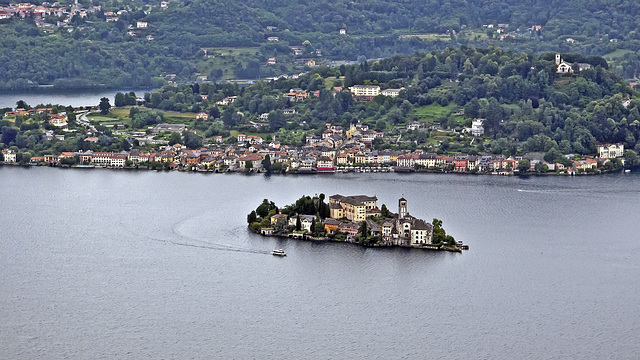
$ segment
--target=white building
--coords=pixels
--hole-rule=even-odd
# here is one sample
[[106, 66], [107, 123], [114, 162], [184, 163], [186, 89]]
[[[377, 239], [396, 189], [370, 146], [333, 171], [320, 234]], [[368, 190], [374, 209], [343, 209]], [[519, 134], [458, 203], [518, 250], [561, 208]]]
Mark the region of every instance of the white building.
[[597, 150], [600, 158], [606, 159], [613, 158], [622, 157], [624, 154], [624, 145], [619, 143], [614, 144], [607, 144], [597, 145]]
[[136, 27], [139, 28], [147, 28], [148, 26], [148, 22], [137, 21], [136, 23]]
[[349, 88], [349, 89], [354, 96], [370, 96], [374, 97], [379, 95], [380, 93], [380, 87], [378, 86], [364, 85], [355, 85]]
[[472, 120], [471, 134], [474, 136], [480, 136], [484, 134], [484, 130], [483, 125], [484, 119], [477, 118]]
[[3, 151], [4, 161], [6, 163], [15, 163], [17, 162], [16, 153], [15, 151], [8, 149]]
[[404, 88], [401, 88], [397, 89], [386, 89], [382, 91], [382, 94], [383, 96], [396, 97], [399, 95], [400, 91], [404, 90]]

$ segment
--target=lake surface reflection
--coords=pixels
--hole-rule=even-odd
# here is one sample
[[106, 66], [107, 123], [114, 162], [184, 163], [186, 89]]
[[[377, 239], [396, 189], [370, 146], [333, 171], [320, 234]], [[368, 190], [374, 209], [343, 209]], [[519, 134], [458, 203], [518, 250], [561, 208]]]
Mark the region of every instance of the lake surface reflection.
[[[31, 168], [0, 167], [2, 217], [0, 244], [0, 358], [291, 358], [295, 359], [492, 358], [638, 358], [640, 331], [640, 291], [636, 285], [640, 270], [640, 222], [636, 220], [640, 204], [640, 177], [634, 174], [591, 177], [536, 177], [528, 178], [442, 175], [348, 174], [321, 176], [265, 176]], [[282, 206], [305, 194], [373, 194], [395, 212], [398, 198], [407, 197], [410, 214], [422, 218], [441, 218], [447, 231], [472, 247], [462, 254], [396, 249], [365, 249], [347, 244], [315, 243], [265, 238], [246, 232], [246, 214], [266, 197]], [[286, 259], [267, 254], [275, 247], [287, 250]]]

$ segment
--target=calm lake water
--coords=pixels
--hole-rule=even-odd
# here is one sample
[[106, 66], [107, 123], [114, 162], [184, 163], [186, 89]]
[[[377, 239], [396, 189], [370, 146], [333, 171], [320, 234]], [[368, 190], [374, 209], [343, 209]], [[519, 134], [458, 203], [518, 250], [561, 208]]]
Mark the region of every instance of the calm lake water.
[[[0, 359], [63, 358], [155, 358], [425, 359], [438, 358], [485, 359], [637, 359], [640, 348], [640, 292], [638, 288], [640, 244], [640, 176], [632, 173], [594, 177], [540, 177], [524, 178], [485, 176], [366, 174], [326, 176], [257, 176], [8, 167], [0, 167], [2, 215], [0, 219]], [[409, 213], [420, 218], [441, 218], [447, 231], [470, 245], [470, 250], [461, 254], [398, 249], [364, 249], [349, 244], [315, 243], [265, 238], [246, 232], [245, 215], [266, 197], [280, 205], [289, 204], [303, 194], [373, 194], [395, 211], [398, 197], [407, 197]], [[288, 252], [286, 259], [269, 255], [269, 250], [282, 247]]]
[[[39, 104], [57, 104], [76, 107], [83, 106], [97, 106], [103, 96], [110, 99], [111, 105], [114, 105], [115, 94], [118, 92], [129, 93], [132, 89], [110, 90], [65, 90], [49, 88], [42, 89], [36, 89], [28, 91], [0, 92], [0, 108], [8, 107], [15, 108], [17, 101], [22, 100], [33, 107]], [[145, 92], [151, 92], [151, 89], [133, 89], [138, 97], [142, 97]]]

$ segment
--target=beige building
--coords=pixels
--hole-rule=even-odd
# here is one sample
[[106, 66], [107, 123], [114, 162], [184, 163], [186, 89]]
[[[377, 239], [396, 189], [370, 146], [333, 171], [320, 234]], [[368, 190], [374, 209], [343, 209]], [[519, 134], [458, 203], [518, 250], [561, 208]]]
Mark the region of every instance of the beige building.
[[619, 143], [614, 144], [607, 144], [597, 145], [597, 150], [600, 158], [606, 159], [620, 157], [624, 156], [624, 145]]
[[380, 93], [380, 87], [378, 86], [362, 85], [355, 85], [349, 88], [349, 89], [354, 96], [369, 96], [374, 97], [379, 95]]
[[330, 217], [336, 219], [346, 218], [349, 220], [357, 222], [363, 221], [367, 218], [369, 210], [377, 209], [377, 197], [372, 197], [363, 195], [351, 196], [334, 195], [329, 198], [330, 213]]

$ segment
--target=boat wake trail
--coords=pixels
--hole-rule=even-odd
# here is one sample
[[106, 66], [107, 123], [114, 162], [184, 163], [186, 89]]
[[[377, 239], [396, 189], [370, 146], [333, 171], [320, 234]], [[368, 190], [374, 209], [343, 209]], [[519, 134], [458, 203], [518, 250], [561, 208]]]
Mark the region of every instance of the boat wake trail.
[[173, 227], [173, 231], [176, 236], [180, 238], [180, 240], [167, 239], [153, 236], [146, 234], [144, 235], [140, 234], [136, 234], [132, 231], [131, 233], [138, 238], [143, 238], [148, 240], [172, 245], [196, 248], [211, 250], [245, 253], [256, 254], [271, 254], [271, 251], [255, 249], [249, 249], [237, 246], [222, 244], [204, 240], [196, 239], [183, 235], [176, 231], [175, 227]]

